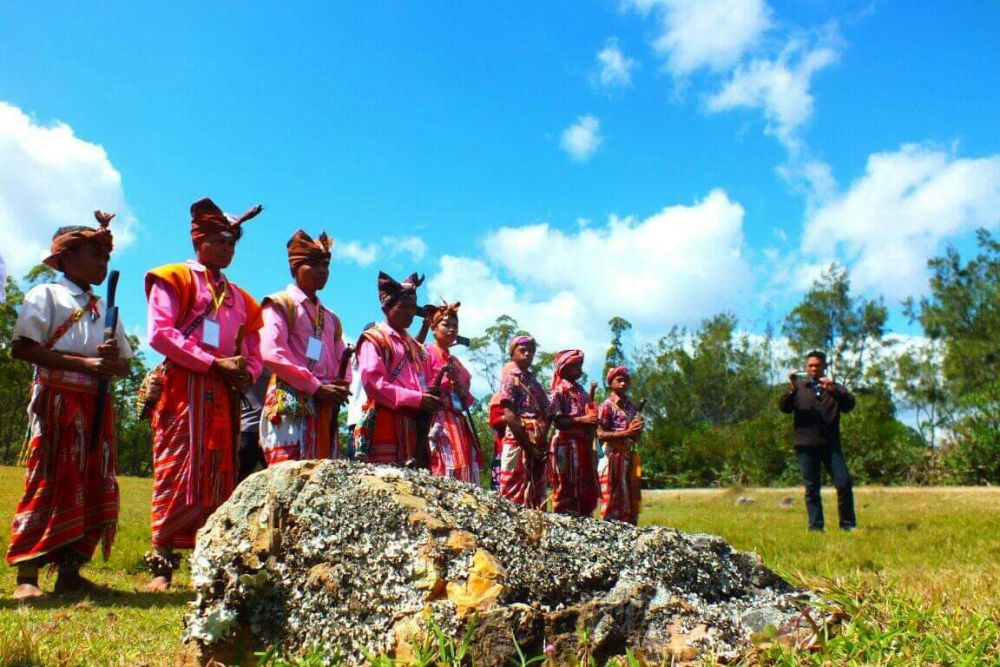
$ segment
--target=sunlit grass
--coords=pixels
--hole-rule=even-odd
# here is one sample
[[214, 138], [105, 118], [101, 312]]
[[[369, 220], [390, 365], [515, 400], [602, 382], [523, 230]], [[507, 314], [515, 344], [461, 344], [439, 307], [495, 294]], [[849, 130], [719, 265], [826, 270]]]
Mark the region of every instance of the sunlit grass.
[[[641, 523], [667, 525], [688, 531], [722, 535], [738, 549], [758, 551], [768, 565], [798, 582], [822, 588], [830, 602], [851, 617], [818, 653], [800, 654], [785, 648], [764, 646], [749, 659], [761, 664], [943, 664], [966, 665], [1000, 664], [1000, 490], [987, 488], [899, 489], [866, 488], [855, 490], [859, 529], [847, 534], [836, 529], [836, 498], [824, 493], [828, 530], [824, 534], [807, 533], [801, 489], [759, 489], [646, 492]], [[107, 598], [89, 600], [52, 598], [25, 608], [11, 601], [15, 571], [0, 564], [0, 665], [172, 665], [176, 660], [183, 614], [190, 599], [186, 566], [177, 574], [178, 591], [161, 596], [136, 592], [148, 579], [140, 561], [149, 544], [150, 479], [121, 478], [122, 512], [118, 537], [110, 562], [97, 561], [85, 570], [98, 582], [111, 585], [118, 593]], [[6, 549], [14, 506], [23, 485], [23, 469], [0, 467], [0, 548]], [[43, 579], [43, 588], [51, 590], [53, 579]], [[735, 503], [741, 495], [753, 500], [747, 504]]]

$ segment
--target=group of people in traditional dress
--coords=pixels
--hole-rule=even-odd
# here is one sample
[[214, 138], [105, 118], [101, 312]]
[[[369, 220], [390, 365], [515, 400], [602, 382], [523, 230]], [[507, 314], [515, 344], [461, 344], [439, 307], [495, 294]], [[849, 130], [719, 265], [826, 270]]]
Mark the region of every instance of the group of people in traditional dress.
[[[245, 224], [262, 212], [260, 205], [231, 217], [207, 197], [191, 205], [191, 238], [196, 259], [155, 268], [145, 275], [149, 346], [165, 357], [144, 380], [138, 400], [140, 414], [150, 419], [153, 435], [152, 550], [144, 557], [152, 575], [149, 591], [167, 590], [180, 560], [177, 550], [193, 548], [197, 530], [259, 460], [268, 465], [290, 460], [351, 457], [358, 461], [422, 468], [477, 485], [486, 465], [471, 416], [471, 374], [451, 351], [459, 335], [459, 303], [418, 307], [417, 290], [424, 279], [415, 273], [400, 282], [380, 271], [377, 296], [385, 319], [365, 328], [354, 347], [344, 341], [341, 321], [317, 296], [328, 281], [332, 241], [324, 232], [315, 239], [300, 229], [286, 243], [292, 284], [259, 302], [223, 274], [232, 261]], [[17, 568], [16, 599], [43, 596], [38, 577], [41, 566], [51, 563], [58, 571], [54, 592], [100, 592], [105, 590], [79, 573], [100, 542], [107, 558], [116, 530], [118, 513], [113, 410], [107, 395], [107, 382], [130, 373], [131, 348], [120, 322], [107, 323], [106, 303], [93, 292], [106, 279], [113, 242], [110, 214], [97, 211], [98, 227], [74, 226], [57, 229], [45, 264], [62, 274], [56, 283], [36, 286], [26, 294], [13, 334], [12, 355], [35, 365], [29, 409], [30, 435], [23, 455], [28, 467], [25, 491], [15, 513], [7, 561]], [[531, 372], [537, 345], [532, 337], [523, 334], [512, 339], [499, 390], [489, 403], [489, 423], [494, 431], [495, 484], [500, 495], [519, 505], [575, 515], [591, 516], [600, 502], [602, 518], [637, 523], [641, 467], [635, 447], [644, 426], [639, 409], [628, 397], [630, 374], [624, 366], [610, 369], [605, 379], [611, 395], [601, 405], [580, 385], [584, 359], [580, 349], [558, 352], [548, 393]], [[241, 415], [253, 385], [269, 374], [255, 437], [241, 440]], [[363, 400], [348, 443], [340, 442], [338, 414], [352, 396], [350, 386], [356, 371]], [[415, 338], [408, 331], [419, 313], [424, 321]]]

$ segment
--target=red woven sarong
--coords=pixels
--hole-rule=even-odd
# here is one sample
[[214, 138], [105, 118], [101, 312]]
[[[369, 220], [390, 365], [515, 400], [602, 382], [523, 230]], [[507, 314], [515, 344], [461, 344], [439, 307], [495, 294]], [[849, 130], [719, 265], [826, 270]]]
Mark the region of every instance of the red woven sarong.
[[430, 455], [430, 465], [432, 474], [452, 477], [464, 481], [478, 484], [481, 464], [479, 452], [475, 443], [475, 438], [463, 413], [445, 408], [435, 413], [430, 439], [432, 447]]
[[356, 453], [364, 456], [369, 463], [376, 464], [402, 465], [417, 455], [417, 433], [416, 412], [390, 409], [375, 403], [370, 397], [364, 407], [361, 420], [355, 427], [354, 433]]
[[96, 385], [63, 384], [60, 373], [51, 373], [35, 382], [29, 406], [29, 435], [25, 492], [15, 511], [7, 562], [12, 565], [37, 559], [43, 563], [67, 548], [84, 562], [91, 559], [98, 543], [103, 542], [103, 555], [107, 560], [116, 532], [119, 503], [114, 442], [114, 412], [110, 402], [106, 405], [101, 437], [97, 447], [92, 449], [90, 441], [95, 408]]
[[592, 451], [592, 437], [590, 433], [570, 431], [558, 431], [553, 435], [549, 455], [549, 480], [553, 490], [553, 511], [557, 513], [585, 516], [591, 516], [596, 508], [599, 494]]
[[[534, 508], [542, 508], [546, 500], [546, 464], [544, 455], [538, 461], [526, 454], [508, 429], [502, 443], [500, 478], [499, 492], [501, 496], [519, 505]], [[542, 425], [538, 421], [521, 417], [522, 424], [532, 442], [538, 441]]]
[[633, 479], [633, 467], [638, 467], [638, 452], [630, 452], [629, 442], [618, 442], [605, 444], [607, 453], [601, 462], [599, 473], [601, 496], [601, 519], [616, 520], [636, 524], [639, 506], [638, 472]]
[[158, 547], [193, 548], [197, 531], [213, 511], [229, 497], [235, 485], [235, 426], [231, 409], [232, 390], [224, 381], [211, 374], [198, 374], [171, 363], [165, 375], [163, 392], [152, 416], [154, 478], [152, 508], [152, 543]]

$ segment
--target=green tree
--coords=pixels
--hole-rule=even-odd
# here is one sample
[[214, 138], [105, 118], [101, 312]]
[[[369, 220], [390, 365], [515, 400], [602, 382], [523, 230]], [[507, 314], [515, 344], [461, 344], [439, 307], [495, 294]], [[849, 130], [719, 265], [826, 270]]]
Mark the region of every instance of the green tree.
[[950, 402], [951, 411], [946, 422], [954, 438], [953, 446], [948, 448], [949, 465], [955, 468], [961, 478], [968, 482], [1000, 482], [1000, 332], [1000, 244], [985, 229], [977, 233], [979, 254], [964, 263], [957, 250], [949, 247], [943, 256], [931, 259], [928, 263], [931, 270], [930, 293], [916, 304], [910, 303], [910, 310], [918, 319], [928, 338], [941, 340], [944, 348], [942, 367], [944, 390]]
[[622, 335], [632, 328], [632, 324], [625, 319], [619, 316], [615, 316], [610, 319], [608, 324], [612, 334], [612, 338], [607, 350], [602, 375], [606, 375], [611, 368], [626, 365], [626, 357], [623, 346], [622, 339]]
[[786, 317], [782, 330], [799, 359], [812, 349], [820, 349], [826, 351], [831, 372], [847, 385], [856, 385], [863, 379], [866, 362], [873, 349], [882, 343], [888, 313], [882, 298], [868, 300], [851, 296], [848, 270], [832, 263], [813, 284], [801, 301]]
[[896, 484], [917, 481], [923, 478], [922, 469], [925, 463], [926, 444], [918, 432], [897, 419], [895, 403], [888, 383], [882, 378], [855, 392], [856, 405], [853, 411], [843, 417], [841, 427], [844, 448], [851, 472], [858, 482], [872, 484]]
[[774, 392], [769, 383], [767, 359], [763, 349], [744, 334], [737, 332], [737, 319], [730, 314], [721, 314], [704, 321], [692, 335], [676, 327], [654, 345], [641, 348], [636, 355], [633, 391], [637, 399], [646, 401], [647, 432], [640, 447], [648, 484], [687, 485], [718, 484], [752, 478], [764, 481], [779, 473], [747, 469], [758, 465], [783, 470], [785, 464], [759, 450], [748, 456], [743, 450], [745, 443], [752, 439], [759, 448], [766, 439], [772, 449], [778, 446], [778, 438], [747, 430], [753, 428], [771, 428], [756, 419], [770, 410]]
[[140, 385], [148, 370], [138, 337], [133, 335], [128, 335], [129, 343], [136, 355], [130, 360], [130, 374], [126, 377], [116, 379], [112, 384], [111, 394], [116, 416], [116, 443], [119, 475], [148, 476], [152, 473], [152, 434], [149, 422], [138, 418], [136, 411], [136, 399]]
[[46, 283], [51, 283], [56, 281], [58, 277], [57, 272], [44, 264], [37, 264], [29, 270], [24, 277], [24, 281], [28, 283], [29, 287], [39, 284]]
[[13, 277], [8, 276], [4, 289], [5, 293], [5, 303], [0, 304], [0, 394], [5, 398], [0, 403], [0, 463], [7, 465], [15, 463], [26, 435], [27, 419], [27, 409], [32, 371], [29, 365], [11, 357], [11, 345], [19, 307], [23, 302], [24, 294]]
[[488, 326], [483, 335], [471, 339], [469, 347], [471, 362], [490, 386], [491, 394], [499, 389], [500, 372], [508, 357], [507, 344], [519, 332], [517, 320], [505, 314], [500, 314], [492, 325]]
[[943, 352], [943, 345], [941, 339], [929, 339], [926, 343], [913, 349], [903, 350], [894, 357], [893, 378], [892, 391], [904, 409], [912, 410], [915, 416], [919, 433], [933, 454], [937, 447], [937, 436], [940, 430], [945, 427], [950, 418], [950, 410], [947, 388], [941, 371]]

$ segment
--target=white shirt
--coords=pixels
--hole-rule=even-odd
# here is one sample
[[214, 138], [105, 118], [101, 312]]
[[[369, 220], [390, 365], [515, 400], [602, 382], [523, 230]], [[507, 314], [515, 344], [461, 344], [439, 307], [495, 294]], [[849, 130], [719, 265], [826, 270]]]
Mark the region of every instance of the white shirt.
[[[62, 277], [55, 283], [35, 286], [26, 294], [14, 330], [13, 338], [26, 338], [42, 345], [46, 343], [60, 326], [78, 309], [86, 306], [92, 293], [84, 290], [68, 279]], [[97, 347], [103, 343], [105, 308], [103, 298], [97, 301], [97, 317], [88, 311], [53, 345], [52, 350], [90, 357], [99, 357]], [[116, 333], [121, 358], [129, 359], [134, 355], [126, 336], [120, 319]]]
[[364, 412], [364, 406], [367, 401], [367, 397], [361, 382], [361, 374], [357, 371], [358, 364], [356, 354], [352, 363], [353, 375], [350, 387], [351, 396], [348, 402], [348, 406], [346, 418], [346, 426], [352, 426], [357, 425], [360, 421]]

